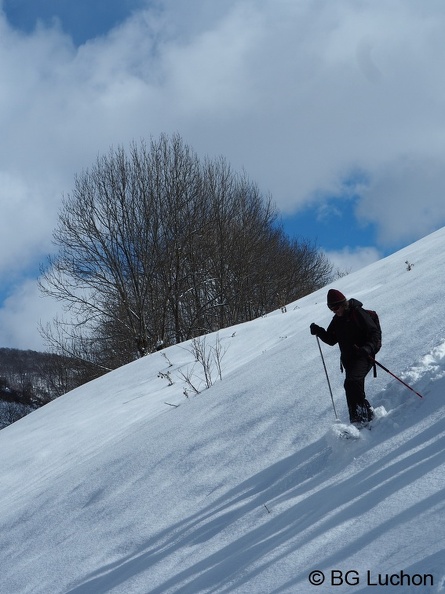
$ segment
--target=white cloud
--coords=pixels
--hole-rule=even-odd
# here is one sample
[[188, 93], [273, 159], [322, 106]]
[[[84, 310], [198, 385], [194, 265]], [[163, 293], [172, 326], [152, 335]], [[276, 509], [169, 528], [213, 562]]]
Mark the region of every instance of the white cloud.
[[[204, 11], [202, 1], [193, 4], [200, 17], [197, 24], [172, 3], [167, 3], [168, 12], [140, 12], [106, 37], [75, 50], [59, 31], [43, 31], [30, 38], [17, 37], [3, 58], [22, 74], [16, 92], [21, 94], [20, 135], [3, 146], [16, 146], [12, 159], [36, 166], [42, 162], [70, 174], [89, 164], [93, 156], [113, 144], [164, 131], [178, 130], [191, 145], [206, 153], [223, 153], [237, 167], [245, 166], [251, 177], [272, 193], [279, 205], [289, 211], [312, 198], [317, 189], [336, 189], [346, 173], [357, 164], [372, 171], [409, 150], [427, 150], [433, 138], [439, 152], [445, 143], [445, 134], [436, 126], [442, 112], [444, 75], [442, 65], [444, 10], [438, 5], [429, 17], [422, 16], [421, 2], [396, 3], [339, 1], [335, 3], [291, 2], [276, 0], [256, 3], [240, 0], [221, 9]], [[18, 97], [12, 92], [6, 111], [8, 119]], [[64, 182], [69, 189], [72, 180], [67, 176]], [[18, 70], [19, 59], [28, 66]], [[35, 157], [38, 142], [42, 153]]]
[[380, 243], [384, 245], [394, 245], [395, 241], [404, 240], [408, 243], [415, 238], [422, 237], [437, 229], [438, 222], [445, 222], [445, 154], [442, 160], [439, 155], [427, 156], [425, 152], [421, 155], [409, 154], [389, 162], [373, 173], [372, 180], [367, 188], [363, 190], [363, 199], [358, 208], [358, 214], [362, 219], [377, 223]]
[[46, 346], [44, 340], [39, 332], [39, 323], [44, 327], [53, 319], [57, 312], [62, 313], [60, 305], [52, 299], [43, 295], [39, 290], [36, 282], [32, 280], [25, 280], [17, 286], [13, 292], [4, 302], [0, 310], [0, 346], [13, 348], [37, 350], [45, 350]]
[[36, 256], [46, 246], [48, 250], [53, 226], [55, 222], [54, 218], [47, 215], [48, 203], [38, 189], [30, 187], [23, 177], [14, 178], [9, 172], [0, 172], [0, 202], [1, 206], [0, 225], [0, 254], [1, 272], [0, 279], [5, 282], [5, 274], [9, 275], [15, 271], [25, 268], [34, 261]]
[[341, 274], [348, 274], [356, 271], [382, 258], [382, 254], [374, 247], [363, 247], [355, 248], [345, 247], [344, 249], [336, 251], [335, 250], [326, 252], [326, 256], [334, 266], [334, 270]]
[[106, 36], [76, 48], [60, 29], [40, 27], [32, 36], [14, 33], [0, 13], [0, 132], [0, 199], [2, 207], [0, 265], [0, 277], [4, 282], [13, 263], [25, 269], [41, 254], [42, 260], [50, 247], [51, 233], [62, 194], [71, 191], [74, 175], [92, 164], [96, 156], [113, 146], [164, 132], [178, 132], [200, 155], [224, 155], [236, 170], [244, 168], [266, 193], [270, 191], [279, 208], [288, 213], [338, 191], [351, 172], [358, 168], [368, 176], [370, 186], [359, 188], [358, 218], [376, 223], [382, 245], [404, 240], [411, 241], [445, 223], [442, 172], [445, 161], [445, 129], [442, 124], [445, 107], [443, 56], [445, 52], [445, 4], [420, 0], [360, 0], [300, 0], [226, 1], [192, 0], [186, 3], [163, 0], [138, 12]]

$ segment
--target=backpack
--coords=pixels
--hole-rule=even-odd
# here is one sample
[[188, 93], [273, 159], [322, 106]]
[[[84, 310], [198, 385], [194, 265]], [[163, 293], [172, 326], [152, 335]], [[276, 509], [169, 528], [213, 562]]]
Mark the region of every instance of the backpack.
[[365, 313], [371, 318], [377, 328], [379, 333], [379, 337], [376, 346], [375, 354], [377, 354], [381, 348], [382, 344], [382, 332], [379, 317], [376, 311], [362, 308]]
[[378, 353], [381, 348], [382, 344], [382, 332], [379, 317], [376, 311], [372, 310], [369, 310], [365, 309], [364, 311], [370, 316], [377, 328], [379, 333], [379, 337], [376, 345], [376, 349], [375, 354]]

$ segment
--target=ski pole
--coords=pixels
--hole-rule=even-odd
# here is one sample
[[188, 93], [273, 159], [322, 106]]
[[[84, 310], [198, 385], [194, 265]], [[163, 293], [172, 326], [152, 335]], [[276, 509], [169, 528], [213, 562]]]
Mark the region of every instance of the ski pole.
[[414, 393], [421, 398], [423, 398], [423, 397], [420, 393], [415, 390], [401, 379], [398, 377], [383, 365], [379, 362], [375, 360], [372, 356], [368, 357], [377, 365], [397, 380]]
[[324, 369], [328, 385], [332, 403], [336, 420], [338, 420], [339, 419], [337, 413], [334, 401], [333, 395], [329, 378], [326, 366], [321, 347], [320, 342], [318, 336], [316, 336], [316, 338], [321, 357], [323, 364]]

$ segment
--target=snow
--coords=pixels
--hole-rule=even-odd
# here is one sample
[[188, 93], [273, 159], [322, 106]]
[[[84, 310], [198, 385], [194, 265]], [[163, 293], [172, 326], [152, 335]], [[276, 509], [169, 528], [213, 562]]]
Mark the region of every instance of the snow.
[[[222, 349], [222, 381], [213, 368], [213, 385], [199, 394], [185, 396], [186, 376], [204, 388], [201, 366], [194, 362], [190, 343], [179, 344], [121, 368], [62, 397], [0, 432], [1, 472], [0, 592], [7, 594], [183, 594], [216, 593], [262, 594], [350, 592], [445, 592], [445, 400], [445, 304], [443, 282], [444, 228], [395, 254], [337, 281], [333, 286], [379, 313], [383, 331], [383, 346], [377, 359], [422, 395], [421, 399], [380, 368], [377, 378], [367, 377], [367, 397], [380, 414], [371, 431], [362, 430], [359, 440], [341, 440], [334, 434], [335, 417], [318, 346], [308, 327], [312, 321], [326, 327], [331, 316], [325, 304], [327, 287], [263, 318], [206, 336], [206, 350], [219, 343]], [[337, 348], [321, 344], [339, 417], [345, 423], [347, 415]], [[308, 579], [312, 571], [323, 571], [324, 583], [314, 586]], [[314, 582], [323, 580], [319, 574], [312, 574]]]

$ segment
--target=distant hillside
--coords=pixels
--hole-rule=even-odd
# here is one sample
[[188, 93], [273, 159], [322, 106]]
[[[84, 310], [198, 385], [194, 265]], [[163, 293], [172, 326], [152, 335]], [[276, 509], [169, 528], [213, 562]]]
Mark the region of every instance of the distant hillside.
[[0, 348], [0, 428], [3, 428], [34, 410], [72, 389], [80, 384], [76, 361], [55, 354], [25, 350], [6, 348]]

